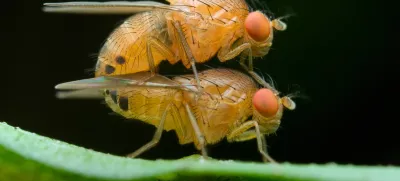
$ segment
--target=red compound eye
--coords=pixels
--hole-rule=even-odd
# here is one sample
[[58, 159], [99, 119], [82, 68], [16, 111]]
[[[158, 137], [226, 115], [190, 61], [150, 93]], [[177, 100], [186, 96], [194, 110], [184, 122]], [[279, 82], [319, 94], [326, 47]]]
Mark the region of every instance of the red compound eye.
[[245, 22], [245, 27], [247, 32], [250, 36], [253, 39], [258, 42], [260, 42], [264, 41], [269, 37], [270, 33], [270, 22], [268, 18], [262, 13], [258, 11], [254, 11], [256, 12], [252, 12], [246, 17]]
[[269, 117], [274, 116], [277, 112], [279, 108], [278, 100], [272, 91], [268, 89], [264, 88], [259, 90], [258, 90], [253, 97], [253, 104], [255, 108], [261, 115], [265, 117]]

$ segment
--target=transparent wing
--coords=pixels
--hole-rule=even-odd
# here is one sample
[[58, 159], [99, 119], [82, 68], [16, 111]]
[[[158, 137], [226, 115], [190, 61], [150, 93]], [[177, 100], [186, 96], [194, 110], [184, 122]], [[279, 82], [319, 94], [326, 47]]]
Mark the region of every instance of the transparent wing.
[[121, 1], [111, 1], [107, 2], [72, 2], [50, 3], [44, 3], [44, 8], [42, 9], [46, 12], [61, 13], [71, 13], [94, 14], [132, 14], [145, 11], [149, 11], [157, 9], [170, 10], [180, 11], [179, 7], [161, 3], [149, 1], [139, 1], [135, 2]]
[[176, 82], [164, 76], [160, 75], [153, 75], [149, 72], [139, 72], [137, 73], [123, 75], [109, 76], [105, 76], [62, 83], [55, 86], [55, 89], [60, 90], [56, 95], [59, 99], [79, 98], [94, 99], [99, 99], [103, 98], [103, 90], [106, 89], [131, 88], [137, 87], [156, 88], [172, 88], [179, 89], [187, 91], [193, 91], [193, 87], [196, 85], [184, 85]]
[[97, 89], [81, 89], [83, 90], [67, 91], [60, 91], [56, 93], [56, 97], [59, 99], [103, 99], [104, 97], [103, 92]]

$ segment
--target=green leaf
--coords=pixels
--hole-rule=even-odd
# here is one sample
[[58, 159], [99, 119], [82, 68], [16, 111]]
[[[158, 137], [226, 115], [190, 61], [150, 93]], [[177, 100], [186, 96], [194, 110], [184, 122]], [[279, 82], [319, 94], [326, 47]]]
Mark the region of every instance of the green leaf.
[[131, 159], [97, 152], [34, 134], [8, 125], [4, 123], [0, 123], [0, 180], [24, 181], [31, 180], [40, 181], [71, 180], [78, 181], [95, 180], [108, 181], [131, 180], [205, 180], [209, 181], [218, 180], [224, 181], [231, 180], [275, 180], [286, 181], [290, 180], [303, 181], [376, 181], [383, 181], [400, 180], [400, 168], [391, 166], [363, 166], [328, 164], [324, 165], [308, 164], [292, 164], [288, 163], [276, 164], [254, 163], [234, 161], [202, 160], [200, 156], [196, 155], [177, 160], [155, 160]]

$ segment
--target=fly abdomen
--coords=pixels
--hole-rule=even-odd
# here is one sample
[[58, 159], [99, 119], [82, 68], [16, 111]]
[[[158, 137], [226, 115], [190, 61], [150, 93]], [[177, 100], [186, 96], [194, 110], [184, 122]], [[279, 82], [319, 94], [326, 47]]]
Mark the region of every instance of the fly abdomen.
[[[167, 30], [165, 17], [163, 16], [165, 12], [159, 11], [152, 11], [150, 12], [143, 12], [130, 17], [126, 20], [117, 28], [113, 31], [102, 47], [99, 54], [96, 66], [96, 76], [129, 74], [142, 71], [148, 71], [150, 67], [147, 56], [147, 46], [152, 37], [166, 45], [171, 44], [169, 39], [166, 35]], [[152, 57], [155, 65], [157, 65], [162, 61], [168, 58], [153, 49], [150, 50], [155, 54]]]
[[[105, 100], [108, 106], [115, 112], [124, 117], [128, 119], [135, 119], [146, 122], [155, 126], [159, 125], [161, 118], [168, 105], [169, 104], [173, 103], [175, 107], [180, 107], [181, 103], [176, 101], [176, 94], [181, 93], [175, 89], [159, 89], [151, 88], [135, 87], [133, 88], [125, 88], [113, 89], [105, 90]], [[167, 130], [176, 129], [174, 124], [176, 115], [171, 114], [167, 112], [167, 120], [170, 119], [171, 121], [166, 121], [165, 128]]]

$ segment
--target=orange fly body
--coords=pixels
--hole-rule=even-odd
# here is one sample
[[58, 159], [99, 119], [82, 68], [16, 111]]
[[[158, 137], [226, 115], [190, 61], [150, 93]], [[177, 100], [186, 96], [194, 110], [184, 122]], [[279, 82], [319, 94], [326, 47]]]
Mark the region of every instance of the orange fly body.
[[98, 58], [95, 72], [95, 76], [114, 75], [120, 75], [144, 71], [150, 71], [153, 75], [157, 72], [157, 68], [161, 61], [166, 60], [173, 64], [181, 61], [188, 68], [192, 68], [196, 79], [196, 85], [199, 86], [199, 80], [195, 63], [203, 63], [215, 56], [222, 62], [232, 59], [240, 55], [240, 63], [258, 83], [272, 90], [272, 87], [253, 71], [253, 57], [261, 57], [267, 54], [272, 46], [273, 30], [286, 30], [286, 25], [279, 18], [272, 20], [259, 11], [250, 11], [247, 3], [243, 0], [168, 0], [169, 4], [148, 1], [126, 2], [79, 2], [45, 3], [44, 11], [57, 13], [118, 14], [133, 14], [112, 32], [101, 49]]
[[195, 98], [198, 91], [194, 74], [177, 76], [171, 79], [157, 74], [153, 75], [149, 72], [141, 72], [130, 74], [110, 76], [105, 76], [63, 83], [56, 86], [57, 90], [74, 90], [67, 92], [59, 92], [58, 98], [104, 98], [109, 107], [115, 112], [128, 119], [136, 119], [154, 125], [157, 129], [152, 140], [128, 156], [135, 157], [155, 146], [161, 138], [163, 130], [175, 130], [180, 144], [194, 143], [197, 149], [201, 151], [203, 156], [207, 158], [206, 145], [218, 143], [225, 138], [230, 142], [257, 139], [258, 149], [264, 161], [275, 161], [267, 154], [265, 136], [276, 132], [280, 124], [284, 107], [292, 111], [296, 106], [289, 95], [281, 97], [272, 90], [265, 88], [260, 88], [250, 76], [231, 69], [210, 69], [198, 73], [202, 91], [197, 99]]

